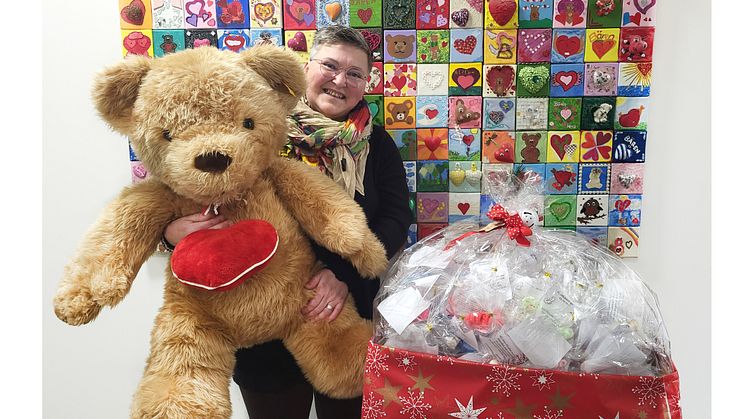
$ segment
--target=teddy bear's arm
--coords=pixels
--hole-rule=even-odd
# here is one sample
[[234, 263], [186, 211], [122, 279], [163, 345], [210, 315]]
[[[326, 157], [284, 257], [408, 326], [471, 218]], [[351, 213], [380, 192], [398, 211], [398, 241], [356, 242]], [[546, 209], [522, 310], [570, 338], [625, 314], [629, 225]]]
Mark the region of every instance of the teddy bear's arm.
[[169, 189], [157, 181], [147, 181], [127, 188], [112, 202], [107, 206], [97, 221], [90, 229], [83, 240], [76, 256], [66, 267], [54, 302], [56, 315], [62, 320], [73, 325], [88, 323], [96, 317], [103, 306], [114, 306], [126, 296], [134, 279], [143, 263], [154, 251], [165, 226], [175, 215], [174, 204], [177, 200]]
[[320, 245], [350, 261], [362, 276], [373, 278], [380, 274], [386, 269], [388, 262], [384, 247], [368, 227], [365, 214], [356, 202], [351, 198], [333, 181], [323, 174], [319, 170], [299, 161], [282, 159], [270, 169], [270, 175], [279, 197], [310, 238]]

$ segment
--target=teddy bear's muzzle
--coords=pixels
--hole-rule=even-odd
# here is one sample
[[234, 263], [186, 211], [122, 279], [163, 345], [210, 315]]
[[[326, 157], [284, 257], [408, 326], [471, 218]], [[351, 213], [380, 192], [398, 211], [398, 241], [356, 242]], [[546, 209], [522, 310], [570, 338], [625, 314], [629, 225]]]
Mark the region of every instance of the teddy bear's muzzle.
[[194, 165], [197, 169], [206, 172], [215, 172], [219, 173], [225, 171], [231, 163], [232, 161], [231, 157], [218, 152], [209, 152], [195, 157]]

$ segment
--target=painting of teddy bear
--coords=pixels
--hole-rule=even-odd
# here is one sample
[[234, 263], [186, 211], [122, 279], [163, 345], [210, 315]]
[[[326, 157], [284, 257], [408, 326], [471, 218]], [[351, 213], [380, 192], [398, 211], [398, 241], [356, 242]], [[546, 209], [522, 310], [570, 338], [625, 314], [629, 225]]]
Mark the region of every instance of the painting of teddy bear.
[[[297, 52], [300, 60], [307, 60], [316, 29], [329, 25], [345, 25], [358, 29], [371, 47], [375, 63], [365, 94], [376, 123], [384, 126], [399, 147], [410, 177], [409, 185], [417, 223], [410, 227], [410, 244], [446, 225], [449, 220], [485, 224], [491, 203], [482, 179], [488, 174], [512, 173], [540, 185], [545, 194], [544, 227], [574, 230], [623, 257], [637, 257], [653, 56], [656, 0], [152, 0], [119, 0], [122, 54], [157, 57], [186, 48], [209, 46], [237, 52], [263, 42], [284, 45]], [[147, 178], [147, 171], [131, 152], [133, 182]]]

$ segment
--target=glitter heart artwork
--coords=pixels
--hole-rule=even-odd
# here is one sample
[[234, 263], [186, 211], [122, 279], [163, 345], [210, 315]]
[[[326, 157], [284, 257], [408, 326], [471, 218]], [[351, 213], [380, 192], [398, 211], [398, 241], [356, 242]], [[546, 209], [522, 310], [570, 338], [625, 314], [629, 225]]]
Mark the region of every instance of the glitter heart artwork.
[[449, 172], [449, 177], [452, 183], [456, 186], [460, 186], [465, 180], [466, 172], [461, 168], [460, 163], [456, 163], [454, 169]]
[[361, 33], [368, 44], [371, 50], [373, 51], [377, 50], [380, 45], [381, 37], [378, 33], [367, 30], [360, 30]]
[[451, 15], [453, 22], [457, 25], [461, 27], [465, 27], [468, 22], [469, 16], [469, 12], [468, 10], [464, 8], [453, 12]]
[[567, 202], [554, 202], [549, 205], [549, 212], [559, 221], [564, 220], [570, 213], [572, 205]]
[[498, 124], [502, 122], [504, 118], [505, 114], [501, 111], [493, 111], [495, 110], [488, 112], [488, 116], [490, 120], [491, 121], [495, 124]]
[[454, 49], [462, 54], [469, 55], [473, 52], [477, 44], [477, 40], [474, 35], [470, 35], [463, 39], [456, 39], [454, 42]]
[[130, 24], [139, 26], [143, 24], [146, 12], [144, 3], [140, 0], [134, 0], [128, 4], [128, 5], [121, 9], [120, 13], [121, 19]]
[[434, 71], [425, 71], [423, 75], [423, 79], [425, 83], [429, 88], [434, 90], [440, 86], [443, 82], [444, 77], [442, 72]]
[[531, 93], [534, 94], [538, 93], [544, 87], [548, 80], [549, 76], [549, 69], [543, 66], [538, 66], [534, 67], [524, 67], [520, 68], [518, 77], [521, 83], [526, 90]]

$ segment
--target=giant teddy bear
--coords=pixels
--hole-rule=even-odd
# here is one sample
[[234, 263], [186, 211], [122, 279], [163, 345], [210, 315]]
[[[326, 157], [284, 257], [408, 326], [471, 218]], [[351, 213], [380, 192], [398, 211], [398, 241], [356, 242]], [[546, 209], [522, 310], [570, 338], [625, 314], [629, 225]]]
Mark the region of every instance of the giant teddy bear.
[[[92, 321], [104, 306], [114, 306], [125, 297], [142, 264], [154, 251], [165, 226], [174, 218], [219, 205], [219, 212], [233, 221], [252, 219], [270, 223], [279, 239], [274, 254], [262, 270], [228, 291], [210, 291], [178, 282], [169, 266], [166, 273], [164, 301], [155, 321], [146, 369], [133, 401], [131, 415], [140, 418], [230, 418], [229, 381], [233, 370], [235, 349], [281, 338], [315, 388], [333, 397], [350, 397], [361, 394], [366, 344], [372, 335], [372, 324], [359, 317], [349, 298], [339, 317], [331, 322], [305, 320], [300, 311], [313, 294], [303, 286], [319, 266], [310, 245], [309, 238], [347, 259], [366, 277], [376, 277], [388, 266], [384, 248], [367, 226], [364, 213], [333, 181], [306, 164], [278, 156], [286, 138], [286, 118], [305, 89], [304, 73], [293, 52], [272, 46], [258, 46], [240, 53], [198, 47], [154, 60], [140, 57], [129, 58], [101, 73], [95, 81], [94, 100], [99, 113], [113, 129], [130, 137], [133, 149], [154, 177], [124, 189], [88, 232], [76, 256], [65, 269], [54, 303], [56, 315], [68, 324], [79, 325]], [[229, 241], [243, 236], [238, 232]]]

